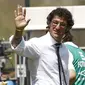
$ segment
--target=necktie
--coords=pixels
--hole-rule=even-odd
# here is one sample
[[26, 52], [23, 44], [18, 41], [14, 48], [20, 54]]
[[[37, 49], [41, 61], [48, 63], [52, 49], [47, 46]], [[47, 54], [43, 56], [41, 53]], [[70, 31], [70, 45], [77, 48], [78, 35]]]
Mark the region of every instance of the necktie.
[[59, 73], [60, 85], [62, 85], [61, 73], [63, 73], [63, 77], [64, 79], [65, 85], [67, 85], [67, 84], [64, 71], [62, 63], [59, 52], [59, 50], [61, 43], [56, 43], [55, 45], [56, 49], [56, 53], [58, 58], [58, 65]]

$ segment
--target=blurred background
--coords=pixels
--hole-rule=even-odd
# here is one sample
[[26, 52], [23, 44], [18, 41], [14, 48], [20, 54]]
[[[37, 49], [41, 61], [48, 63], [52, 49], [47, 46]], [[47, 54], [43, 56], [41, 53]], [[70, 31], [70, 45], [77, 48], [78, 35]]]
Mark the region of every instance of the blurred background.
[[[85, 4], [85, 0], [0, 0], [0, 41], [3, 40], [8, 41], [10, 36], [13, 34], [14, 34], [15, 27], [14, 18], [14, 10], [16, 9], [18, 4], [22, 5], [24, 7], [42, 7], [47, 6], [45, 7], [52, 6], [84, 6]], [[72, 33], [74, 36], [74, 42], [81, 47], [85, 47], [85, 36], [84, 38], [85, 34], [85, 26], [82, 30], [81, 28], [79, 29], [72, 29]], [[1, 55], [3, 59], [8, 58], [9, 55], [9, 59], [8, 60], [10, 59], [12, 61], [13, 65], [8, 61], [10, 63], [5, 63], [9, 65], [6, 66], [14, 67], [15, 68], [16, 65], [15, 65], [17, 61], [15, 61], [20, 59], [15, 59], [11, 56], [15, 56], [13, 53], [12, 55], [10, 49], [9, 52], [6, 52], [10, 54], [3, 54], [3, 57], [1, 53]], [[29, 31], [31, 32], [27, 31], [26, 33], [26, 36], [25, 36], [27, 39], [34, 36], [40, 36], [46, 33], [45, 32], [44, 30], [37, 30], [39, 31], [33, 30], [35, 31]], [[0, 48], [0, 52], [3, 46], [2, 45], [4, 44], [0, 43], [1, 47]], [[7, 45], [4, 47], [9, 46]], [[7, 41], [6, 45], [7, 43], [8, 43]], [[15, 66], [13, 66], [14, 64]]]
[[[85, 0], [0, 0], [0, 40], [4, 38], [6, 40], [8, 40], [11, 35], [14, 34], [15, 27], [14, 20], [14, 11], [16, 8], [18, 4], [19, 4], [25, 7], [36, 7], [40, 6], [38, 7], [45, 6], [78, 6], [85, 5]], [[85, 46], [85, 40], [84, 42], [85, 38], [84, 40], [85, 33], [84, 35], [85, 31], [84, 29], [79, 29], [81, 30], [73, 30], [73, 34], [75, 37], [74, 41], [80, 46]]]

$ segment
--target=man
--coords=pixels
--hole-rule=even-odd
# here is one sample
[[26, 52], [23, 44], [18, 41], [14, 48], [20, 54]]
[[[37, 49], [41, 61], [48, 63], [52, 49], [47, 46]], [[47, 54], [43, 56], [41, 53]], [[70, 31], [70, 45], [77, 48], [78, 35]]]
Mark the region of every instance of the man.
[[[74, 24], [71, 13], [66, 9], [64, 8], [59, 8], [55, 9], [48, 15], [47, 20], [48, 30], [47, 34], [39, 38], [33, 38], [27, 41], [24, 41], [23, 37], [22, 37], [25, 26], [29, 23], [30, 19], [29, 18], [26, 22], [25, 18], [26, 14], [26, 10], [25, 9], [23, 10], [21, 6], [18, 6], [17, 10], [15, 12], [15, 24], [16, 28], [14, 36], [13, 35], [10, 39], [12, 45], [12, 49], [19, 55], [23, 56], [28, 57], [28, 62], [32, 83], [32, 85], [60, 85], [59, 70], [58, 65], [58, 56], [56, 54], [56, 49], [54, 48], [56, 43], [60, 43], [63, 36], [66, 31], [72, 28], [73, 24]], [[62, 66], [64, 70], [64, 73], [62, 72], [61, 71], [62, 85], [69, 85], [69, 81], [68, 68], [68, 63], [69, 55], [68, 50], [65, 46], [64, 44], [61, 44], [60, 47], [59, 51], [61, 60], [62, 62]], [[65, 79], [63, 76], [65, 73]], [[66, 82], [63, 81], [67, 80], [66, 81]]]
[[[73, 43], [73, 37], [70, 32], [69, 30], [68, 34], [67, 32], [63, 39], [63, 42], [65, 42], [65, 44], [71, 53], [72, 53], [73, 57], [74, 58], [69, 59], [71, 63], [72, 62], [73, 63], [75, 70], [75, 71], [74, 73], [74, 71], [72, 68], [71, 70], [69, 66], [70, 71], [70, 76], [72, 81], [72, 83], [74, 79], [75, 81], [72, 85], [85, 85], [85, 52], [79, 48], [76, 44]], [[75, 73], [76, 72], [76, 80], [75, 79], [74, 75], [75, 77]], [[70, 57], [69, 56], [69, 58], [70, 58]]]

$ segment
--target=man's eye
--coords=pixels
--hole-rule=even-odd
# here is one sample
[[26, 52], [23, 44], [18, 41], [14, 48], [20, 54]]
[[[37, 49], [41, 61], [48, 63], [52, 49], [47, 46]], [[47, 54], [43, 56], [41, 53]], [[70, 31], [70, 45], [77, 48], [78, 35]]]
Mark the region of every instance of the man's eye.
[[61, 23], [60, 25], [65, 27], [66, 25], [67, 24]]
[[52, 22], [57, 25], [59, 23], [57, 22]]

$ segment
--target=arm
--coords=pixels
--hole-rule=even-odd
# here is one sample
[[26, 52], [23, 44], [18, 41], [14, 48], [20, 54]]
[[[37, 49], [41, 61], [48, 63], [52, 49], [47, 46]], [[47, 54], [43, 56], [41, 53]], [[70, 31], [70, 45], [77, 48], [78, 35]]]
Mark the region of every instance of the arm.
[[76, 76], [76, 72], [72, 69], [70, 69], [69, 72], [69, 77], [70, 77], [69, 81], [69, 85], [71, 85], [75, 82]]
[[25, 16], [26, 18], [26, 9], [23, 9], [21, 5], [20, 7], [19, 4], [16, 11], [15, 9], [15, 26], [16, 28], [14, 36], [11, 42], [13, 46], [14, 47], [15, 47], [20, 43], [22, 39], [23, 31], [26, 26], [30, 20], [29, 18], [26, 22]]
[[71, 85], [75, 82], [76, 76], [76, 74], [74, 66], [72, 62], [73, 62], [73, 56], [71, 52], [69, 50], [69, 62], [68, 66], [69, 70], [69, 85]]

